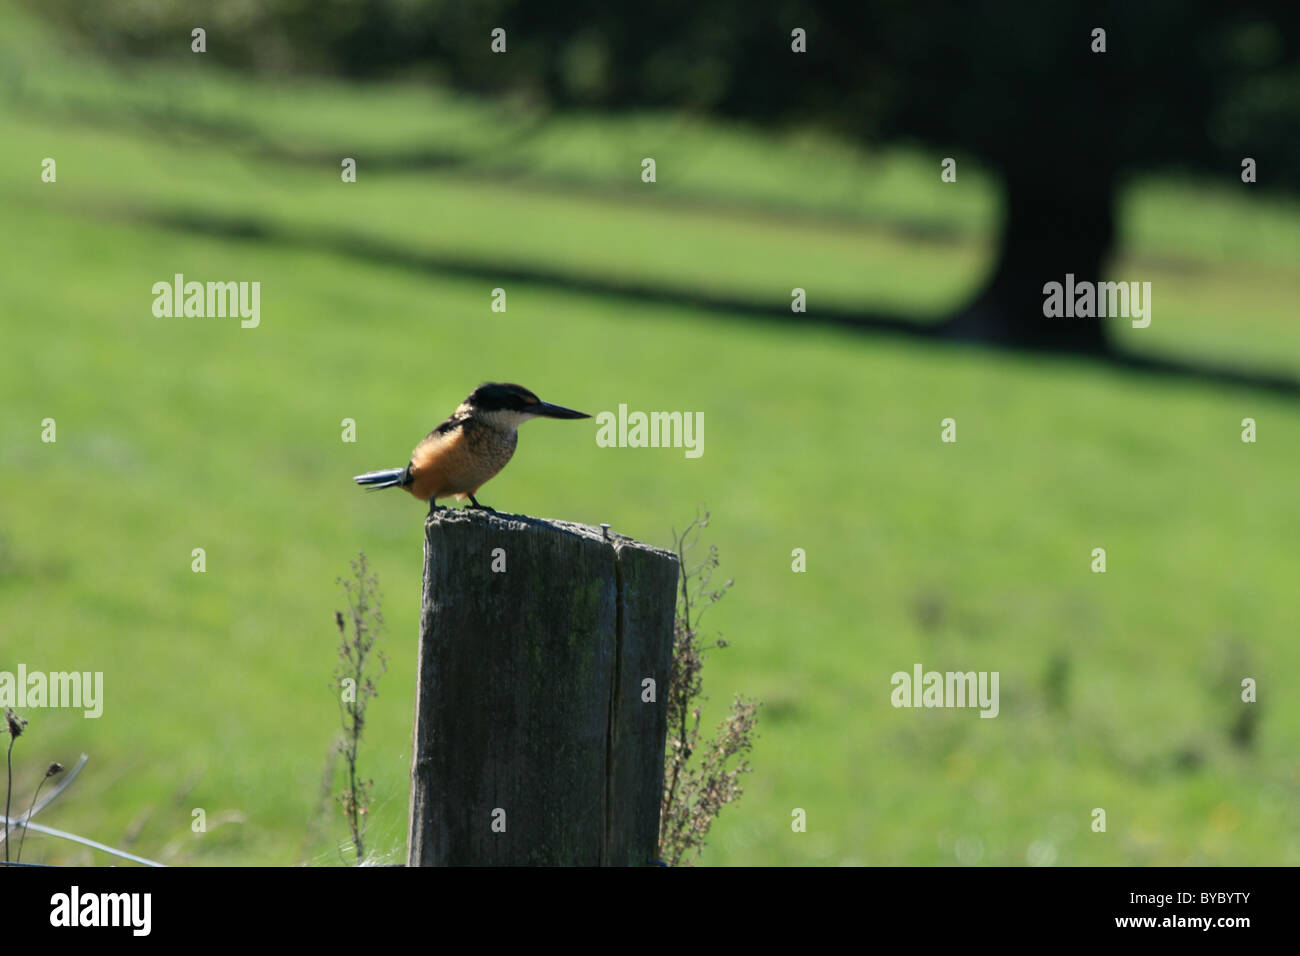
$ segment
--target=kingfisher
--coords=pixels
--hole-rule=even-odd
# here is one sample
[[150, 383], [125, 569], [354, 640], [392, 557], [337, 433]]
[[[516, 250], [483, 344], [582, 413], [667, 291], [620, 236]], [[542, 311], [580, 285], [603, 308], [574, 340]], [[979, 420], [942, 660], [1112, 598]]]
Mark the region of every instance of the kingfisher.
[[476, 388], [449, 417], [430, 432], [415, 448], [407, 466], [370, 472], [353, 477], [356, 483], [371, 490], [393, 487], [403, 488], [419, 500], [428, 500], [432, 512], [436, 499], [452, 496], [461, 500], [468, 497], [472, 507], [489, 511], [494, 510], [479, 503], [475, 496], [480, 487], [502, 470], [512, 457], [517, 443], [517, 428], [522, 422], [535, 417], [562, 419], [591, 418], [588, 414], [542, 401], [531, 391], [517, 384], [503, 383], [484, 383]]

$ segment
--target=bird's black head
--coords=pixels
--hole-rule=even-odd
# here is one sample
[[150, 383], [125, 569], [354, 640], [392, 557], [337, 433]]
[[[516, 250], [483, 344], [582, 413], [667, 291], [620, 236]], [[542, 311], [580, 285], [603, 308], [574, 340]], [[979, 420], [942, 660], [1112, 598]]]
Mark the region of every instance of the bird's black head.
[[525, 411], [528, 406], [540, 404], [540, 400], [533, 392], [519, 385], [507, 383], [484, 383], [476, 388], [466, 399], [466, 403], [481, 411]]
[[474, 411], [485, 413], [516, 413], [523, 419], [536, 416], [571, 419], [591, 417], [584, 413], [541, 401], [535, 393], [517, 384], [505, 383], [483, 383], [469, 395], [464, 404]]

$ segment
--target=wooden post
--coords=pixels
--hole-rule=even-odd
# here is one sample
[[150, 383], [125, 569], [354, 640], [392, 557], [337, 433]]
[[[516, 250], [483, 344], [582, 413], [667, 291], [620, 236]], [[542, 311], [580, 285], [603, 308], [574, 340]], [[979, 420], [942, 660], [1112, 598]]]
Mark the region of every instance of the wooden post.
[[409, 865], [646, 865], [656, 857], [666, 732], [665, 703], [671, 658], [678, 564], [675, 554], [585, 525], [479, 511], [442, 509], [427, 518], [410, 804]]

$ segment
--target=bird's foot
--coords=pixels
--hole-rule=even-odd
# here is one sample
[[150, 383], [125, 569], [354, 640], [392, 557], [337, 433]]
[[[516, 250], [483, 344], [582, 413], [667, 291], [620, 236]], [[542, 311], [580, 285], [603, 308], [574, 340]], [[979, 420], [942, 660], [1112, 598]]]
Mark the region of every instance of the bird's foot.
[[494, 508], [480, 504], [474, 496], [471, 494], [468, 496], [471, 502], [470, 508], [485, 511], [491, 513], [496, 513]]

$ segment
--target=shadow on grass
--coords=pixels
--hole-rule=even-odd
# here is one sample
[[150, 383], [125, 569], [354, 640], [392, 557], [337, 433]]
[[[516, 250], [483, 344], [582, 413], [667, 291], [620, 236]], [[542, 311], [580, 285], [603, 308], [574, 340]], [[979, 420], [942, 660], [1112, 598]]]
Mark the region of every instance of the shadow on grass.
[[[628, 190], [626, 185], [554, 171], [539, 173], [532, 160], [502, 161], [549, 129], [555, 114], [540, 112], [522, 119], [505, 114], [494, 120], [505, 129], [496, 141], [474, 147], [417, 145], [405, 148], [387, 145], [379, 150], [327, 144], [302, 145], [284, 142], [270, 136], [256, 124], [229, 116], [196, 116], [179, 108], [137, 103], [105, 108], [103, 104], [25, 94], [17, 104], [45, 118], [55, 115], [76, 125], [169, 139], [182, 139], [237, 154], [247, 159], [316, 170], [337, 168], [342, 156], [356, 157], [368, 172], [402, 173], [423, 172], [453, 173], [462, 179], [490, 183], [526, 181], [530, 191], [647, 203], [642, 190]], [[674, 205], [695, 213], [706, 210], [732, 215], [759, 213], [769, 219], [846, 228], [869, 226], [905, 240], [957, 245], [969, 235], [969, 230], [938, 218], [879, 211], [871, 214], [827, 208], [812, 209], [782, 201], [745, 202], [692, 191], [655, 195], [652, 205], [659, 209]]]
[[821, 307], [793, 315], [787, 302], [775, 304], [694, 290], [584, 274], [517, 263], [492, 264], [444, 253], [424, 252], [362, 236], [338, 233], [302, 232], [273, 228], [258, 220], [243, 218], [217, 218], [207, 214], [131, 210], [124, 214], [130, 219], [165, 229], [236, 241], [265, 242], [324, 252], [419, 273], [490, 281], [495, 285], [514, 281], [576, 293], [623, 298], [631, 301], [706, 310], [742, 319], [778, 322], [783, 325], [811, 325], [941, 344], [959, 344], [1019, 353], [1065, 356], [1174, 381], [1243, 387], [1300, 399], [1300, 380], [1287, 375], [1196, 361], [1110, 350], [1103, 353], [1081, 353], [963, 340], [943, 322], [924, 322], [870, 311]]

